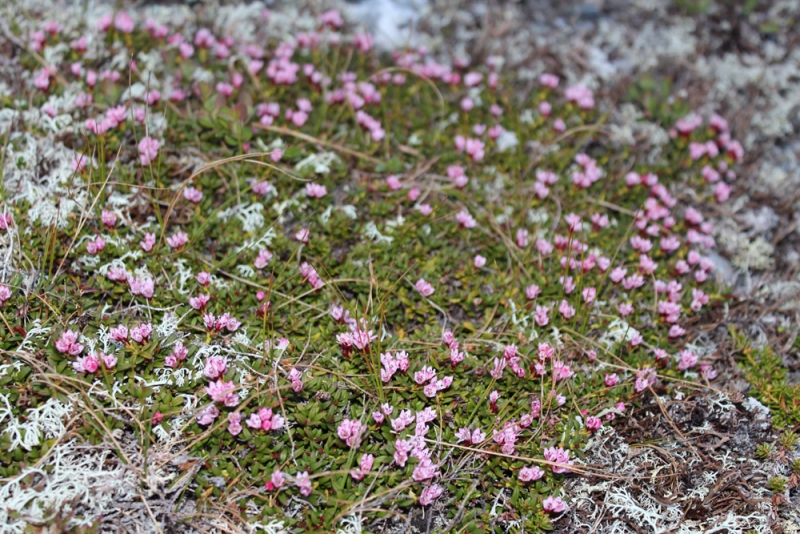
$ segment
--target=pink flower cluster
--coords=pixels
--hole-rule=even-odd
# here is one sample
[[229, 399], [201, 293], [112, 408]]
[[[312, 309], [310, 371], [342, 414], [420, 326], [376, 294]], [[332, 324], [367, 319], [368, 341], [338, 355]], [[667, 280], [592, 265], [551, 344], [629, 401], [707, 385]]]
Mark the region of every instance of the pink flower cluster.
[[133, 295], [140, 295], [148, 299], [152, 298], [154, 295], [155, 283], [153, 279], [148, 277], [149, 278], [134, 277], [130, 274], [127, 279], [129, 286], [130, 293]]
[[233, 381], [225, 382], [221, 379], [209, 384], [205, 389], [214, 402], [219, 402], [229, 407], [235, 407], [239, 402], [239, 397], [237, 393], [235, 393], [235, 386]]
[[149, 166], [155, 158], [156, 158], [161, 145], [159, 141], [148, 136], [142, 138], [138, 145], [140, 163], [144, 166]]
[[324, 282], [319, 275], [315, 268], [306, 262], [304, 262], [300, 268], [300, 273], [304, 280], [307, 280], [314, 290], [318, 290], [325, 286]]
[[84, 346], [78, 342], [79, 338], [79, 334], [76, 332], [71, 330], [67, 330], [62, 333], [60, 338], [55, 343], [56, 350], [63, 354], [67, 354], [75, 357], [83, 351]]
[[572, 472], [569, 467], [575, 463], [570, 460], [570, 451], [562, 448], [553, 446], [545, 449], [544, 452], [544, 457], [547, 461], [557, 465], [551, 465], [552, 472], [560, 474]]
[[11, 298], [12, 294], [10, 287], [6, 285], [0, 284], [0, 307], [7, 301]]
[[472, 432], [467, 428], [460, 428], [455, 434], [457, 441], [455, 442], [459, 443], [463, 442], [467, 445], [480, 445], [486, 438], [486, 434], [478, 428], [475, 428]]
[[352, 449], [356, 449], [360, 447], [361, 441], [364, 433], [367, 429], [367, 426], [356, 420], [344, 419], [339, 425], [337, 429], [337, 435]]
[[483, 160], [485, 155], [485, 145], [481, 140], [472, 138], [467, 138], [458, 134], [454, 139], [457, 152], [466, 152], [466, 153], [472, 161], [479, 162]]
[[382, 353], [380, 356], [382, 366], [381, 373], [381, 378], [384, 383], [388, 383], [397, 371], [406, 372], [409, 366], [409, 359], [407, 353], [404, 351], [399, 351], [393, 356], [390, 352]]
[[414, 377], [415, 382], [420, 385], [427, 383], [423, 389], [423, 393], [428, 397], [435, 397], [438, 391], [446, 389], [453, 383], [453, 376], [447, 376], [442, 379], [437, 379], [436, 372], [432, 367], [424, 367], [419, 371], [415, 372]]
[[359, 462], [359, 468], [350, 471], [350, 475], [351, 475], [353, 479], [358, 481], [362, 480], [367, 473], [372, 470], [374, 462], [374, 457], [372, 454], [368, 454], [364, 453]]
[[[272, 409], [268, 408], [260, 408], [258, 411], [252, 412], [246, 422], [247, 426], [255, 430], [260, 429], [264, 431], [273, 431], [283, 428], [285, 422], [284, 418], [277, 414], [273, 413]], [[275, 485], [278, 487], [281, 485]]]
[[210, 332], [219, 332], [226, 328], [229, 332], [233, 332], [237, 330], [241, 324], [241, 322], [231, 316], [227, 312], [217, 317], [210, 313], [205, 313], [203, 316], [203, 320], [206, 327]]

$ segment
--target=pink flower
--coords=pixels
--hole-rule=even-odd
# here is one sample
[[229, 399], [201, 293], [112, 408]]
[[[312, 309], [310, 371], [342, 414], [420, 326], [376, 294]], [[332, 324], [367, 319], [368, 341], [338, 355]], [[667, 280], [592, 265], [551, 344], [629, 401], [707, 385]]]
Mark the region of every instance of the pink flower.
[[295, 485], [299, 488], [301, 495], [308, 497], [312, 492], [312, 484], [309, 477], [309, 473], [307, 471], [302, 473], [297, 474], [295, 478]]
[[259, 269], [265, 268], [273, 256], [273, 254], [265, 249], [261, 249], [254, 263], [255, 267]]
[[196, 297], [192, 297], [189, 299], [189, 303], [192, 308], [196, 310], [203, 310], [206, 306], [210, 299], [210, 296], [204, 294], [200, 294]]
[[225, 82], [218, 82], [216, 85], [216, 89], [217, 93], [225, 97], [229, 96], [233, 93], [234, 89], [233, 85]]
[[640, 272], [646, 274], [650, 274], [654, 272], [657, 268], [658, 264], [653, 261], [649, 256], [642, 254], [640, 257], [639, 268]]
[[82, 352], [84, 346], [78, 343], [79, 333], [69, 330], [63, 332], [59, 340], [55, 342], [56, 349], [61, 353], [76, 356]]
[[523, 228], [519, 228], [516, 233], [516, 243], [519, 248], [526, 248], [529, 242], [528, 238], [529, 234], [528, 230]]
[[255, 429], [262, 429], [262, 420], [257, 412], [252, 412], [246, 422], [249, 427]]
[[490, 393], [489, 397], [490, 407], [490, 411], [494, 413], [498, 411], [497, 403], [500, 397], [499, 391], [495, 390]]
[[560, 79], [558, 76], [548, 73], [543, 73], [539, 78], [539, 82], [546, 87], [553, 89], [557, 87], [559, 83]]
[[228, 426], [228, 430], [231, 435], [236, 436], [242, 431], [241, 420], [241, 413], [237, 412], [232, 412], [228, 414], [228, 420], [229, 424]]
[[146, 92], [144, 96], [145, 101], [149, 105], [155, 105], [159, 101], [161, 97], [161, 92], [155, 89], [153, 89]]
[[592, 91], [585, 86], [580, 84], [578, 85], [572, 86], [566, 89], [564, 94], [568, 101], [578, 104], [579, 107], [583, 109], [590, 109], [594, 107], [595, 103], [594, 103]]
[[700, 369], [701, 373], [707, 380], [711, 381], [718, 376], [718, 372], [709, 364], [705, 363], [706, 364], [701, 364]]
[[476, 220], [463, 208], [461, 211], [457, 213], [456, 218], [457, 222], [462, 226], [467, 229], [474, 228], [477, 224]]
[[226, 371], [226, 360], [224, 357], [212, 356], [207, 359], [204, 369], [204, 375], [210, 379], [215, 380], [223, 376]]
[[561, 465], [552, 465], [551, 468], [554, 473], [568, 473], [572, 471], [567, 467], [573, 465], [574, 462], [570, 460], [570, 451], [562, 448], [553, 446], [545, 449], [544, 456], [547, 461]]
[[[303, 111], [297, 111], [292, 113], [291, 118], [292, 123], [297, 127], [301, 127], [305, 124], [308, 119], [308, 114]], [[288, 112], [292, 110], [287, 110]]]
[[113, 339], [118, 342], [125, 344], [127, 344], [128, 338], [128, 328], [124, 325], [118, 325], [120, 326], [110, 328], [110, 334]]
[[183, 59], [191, 58], [194, 54], [195, 50], [191, 44], [187, 42], [184, 42], [179, 45], [178, 49], [180, 54]]
[[559, 313], [566, 319], [571, 319], [575, 314], [575, 308], [570, 305], [567, 301], [562, 299], [561, 303], [558, 309]]
[[602, 421], [598, 417], [590, 416], [586, 420], [586, 428], [593, 432], [599, 429], [602, 425]]
[[197, 418], [198, 424], [206, 426], [214, 422], [214, 421], [219, 415], [219, 411], [213, 404], [198, 414]]
[[166, 239], [169, 246], [174, 249], [178, 249], [182, 247], [188, 243], [188, 234], [182, 231], [178, 231], [171, 236]]
[[285, 482], [285, 478], [281, 472], [276, 469], [271, 476], [270, 480], [265, 485], [268, 490], [271, 491], [278, 489], [283, 486]]
[[695, 129], [702, 124], [702, 118], [694, 113], [691, 113], [676, 122], [675, 127], [682, 135], [688, 135]]
[[300, 242], [306, 244], [309, 242], [310, 233], [308, 228], [301, 228], [295, 235], [295, 239]]
[[422, 278], [421, 278], [416, 282], [415, 287], [419, 293], [426, 297], [428, 297], [433, 294], [435, 290], [433, 286]]
[[437, 484], [432, 484], [423, 490], [420, 496], [419, 501], [420, 505], [427, 506], [431, 504], [443, 494], [444, 490], [442, 487]]
[[625, 289], [628, 290], [634, 289], [640, 287], [644, 284], [644, 279], [641, 275], [635, 274], [623, 279], [622, 284]]
[[344, 419], [337, 428], [337, 435], [352, 449], [356, 449], [360, 446], [363, 433], [367, 430], [367, 427], [357, 420]]
[[126, 12], [122, 11], [117, 14], [114, 19], [114, 27], [122, 32], [127, 34], [132, 32], [134, 28], [134, 24], [133, 20]]
[[399, 190], [402, 186], [401, 182], [393, 175], [391, 175], [387, 177], [386, 182], [390, 190], [394, 191]]
[[582, 290], [582, 295], [584, 300], [587, 304], [591, 304], [594, 300], [596, 296], [597, 292], [596, 287], [587, 287]]
[[323, 185], [308, 182], [305, 186], [305, 191], [307, 195], [312, 198], [320, 198], [324, 197], [327, 193], [327, 188]]
[[155, 233], [145, 233], [145, 238], [140, 242], [141, 248], [147, 252], [152, 252], [156, 240], [155, 237]]
[[140, 161], [142, 165], [147, 166], [155, 159], [161, 146], [159, 141], [148, 136], [142, 138], [138, 145]]
[[670, 338], [675, 338], [682, 337], [685, 333], [686, 332], [683, 328], [676, 324], [669, 329], [668, 336]]
[[175, 344], [172, 352], [167, 356], [165, 364], [169, 367], [176, 367], [179, 362], [184, 360], [188, 354], [188, 352], [184, 345], [180, 341]]
[[486, 258], [479, 254], [475, 256], [473, 260], [473, 264], [475, 268], [482, 268], [486, 263]]
[[302, 377], [302, 372], [295, 368], [292, 368], [288, 375], [293, 391], [296, 393], [302, 390], [303, 386]]
[[525, 467], [521, 469], [519, 475], [519, 479], [524, 482], [528, 482], [538, 480], [544, 476], [544, 472], [537, 466], [532, 467]]
[[110, 127], [116, 127], [125, 121], [127, 113], [126, 112], [126, 108], [123, 106], [117, 106], [109, 108], [106, 112], [106, 119]]
[[429, 366], [425, 366], [419, 371], [415, 372], [414, 377], [415, 382], [420, 385], [430, 381], [436, 379], [436, 370]]
[[368, 33], [354, 35], [353, 39], [353, 43], [361, 52], [365, 53], [370, 51], [373, 45], [373, 40], [372, 36]]
[[429, 458], [422, 458], [420, 462], [415, 467], [412, 473], [412, 479], [417, 482], [421, 482], [433, 478], [439, 474], [438, 469], [438, 465], [434, 464]]
[[532, 300], [536, 298], [540, 293], [541, 295], [541, 290], [537, 284], [531, 284], [525, 288], [526, 296], [528, 300]]
[[678, 365], [678, 369], [682, 371], [686, 370], [696, 365], [698, 361], [698, 356], [689, 350], [684, 350], [679, 352], [680, 360]]
[[209, 385], [205, 389], [214, 402], [220, 402], [229, 407], [237, 406], [239, 400], [238, 394], [235, 393], [235, 387], [233, 381], [225, 382], [221, 380], [217, 380]]
[[534, 315], [534, 319], [538, 326], [543, 327], [549, 323], [549, 318], [548, 316], [549, 308], [537, 305]]
[[207, 287], [210, 283], [210, 276], [209, 272], [201, 271], [196, 277], [197, 282], [202, 286]]
[[86, 356], [78, 359], [72, 364], [75, 371], [84, 373], [89, 374], [95, 373], [98, 368], [100, 363], [96, 357], [96, 352]]
[[46, 67], [37, 71], [34, 80], [34, 86], [43, 91], [45, 91], [49, 88], [50, 82], [50, 72]]
[[718, 202], [725, 202], [730, 196], [731, 189], [729, 185], [724, 182], [720, 182], [716, 184], [715, 193], [715, 197]]
[[484, 157], [485, 144], [481, 141], [477, 139], [467, 138], [465, 141], [465, 150], [472, 160], [478, 162], [482, 161]]
[[326, 11], [320, 15], [320, 24], [324, 26], [329, 26], [332, 28], [337, 29], [343, 25], [343, 20], [339, 12], [334, 9]]
[[199, 203], [203, 197], [203, 193], [199, 190], [190, 186], [185, 188], [183, 194], [184, 198], [194, 203]]
[[101, 236], [97, 236], [94, 240], [90, 240], [87, 244], [87, 252], [91, 255], [95, 255], [100, 252], [105, 248], [106, 242]]
[[410, 410], [402, 410], [398, 415], [398, 417], [390, 421], [392, 428], [395, 432], [400, 432], [413, 422], [415, 418]]
[[137, 343], [142, 344], [146, 341], [148, 341], [153, 331], [152, 325], [149, 323], [144, 323], [130, 330], [130, 335], [131, 339]]
[[106, 369], [110, 370], [114, 368], [117, 364], [117, 358], [113, 355], [103, 353], [99, 353], [99, 357]]
[[615, 373], [610, 375], [608, 374], [605, 375], [605, 385], [608, 387], [612, 387], [618, 384], [619, 380], [618, 376]]
[[419, 197], [421, 193], [420, 189], [419, 189], [415, 187], [409, 190], [408, 195], [409, 200], [413, 202], [417, 200]]
[[549, 496], [543, 502], [543, 507], [546, 512], [556, 514], [564, 512], [567, 508], [566, 503], [561, 499], [557, 497]]
[[118, 218], [111, 212], [106, 210], [102, 210], [101, 216], [101, 220], [103, 225], [110, 229], [114, 227]]
[[371, 471], [372, 467], [374, 463], [374, 456], [370, 454], [363, 454], [359, 462], [359, 469], [350, 471], [351, 476], [356, 480], [360, 480], [363, 479], [367, 472]]

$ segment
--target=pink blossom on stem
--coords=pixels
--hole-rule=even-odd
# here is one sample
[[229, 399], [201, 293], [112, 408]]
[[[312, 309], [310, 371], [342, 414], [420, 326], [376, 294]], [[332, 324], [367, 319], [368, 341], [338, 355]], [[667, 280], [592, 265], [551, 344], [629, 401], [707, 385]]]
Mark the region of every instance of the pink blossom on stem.
[[203, 193], [199, 190], [194, 187], [189, 186], [184, 189], [183, 195], [185, 199], [196, 204], [200, 202], [203, 197]]
[[142, 138], [138, 145], [139, 155], [140, 161], [142, 165], [147, 166], [155, 159], [161, 146], [159, 141], [148, 136]]
[[561, 499], [557, 497], [549, 496], [543, 502], [543, 507], [546, 512], [553, 514], [558, 514], [566, 511], [567, 507], [566, 503]]
[[63, 332], [60, 338], [55, 343], [56, 349], [61, 353], [76, 356], [81, 353], [84, 347], [78, 342], [79, 334], [74, 331], [68, 330]]
[[528, 482], [538, 480], [544, 476], [544, 472], [537, 466], [532, 467], [525, 467], [521, 469], [519, 475], [519, 479], [523, 482]]
[[419, 293], [426, 297], [428, 297], [433, 294], [435, 290], [433, 286], [428, 282], [421, 278], [416, 282], [415, 287]]
[[221, 380], [217, 380], [209, 385], [205, 389], [214, 402], [220, 402], [231, 408], [239, 403], [239, 396], [235, 392], [235, 386], [233, 381], [225, 382]]
[[437, 484], [432, 484], [423, 490], [420, 496], [419, 501], [420, 505], [424, 506], [428, 506], [431, 504], [443, 494], [444, 490], [442, 487]]
[[307, 498], [312, 492], [312, 484], [309, 477], [308, 471], [297, 474], [295, 478], [295, 484], [299, 489], [300, 493]]

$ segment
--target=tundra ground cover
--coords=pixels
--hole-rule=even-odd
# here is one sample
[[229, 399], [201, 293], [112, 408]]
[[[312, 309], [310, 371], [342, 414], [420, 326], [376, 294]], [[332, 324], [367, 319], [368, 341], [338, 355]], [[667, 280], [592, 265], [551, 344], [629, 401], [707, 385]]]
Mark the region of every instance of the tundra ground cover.
[[[704, 388], [718, 373], [687, 340], [687, 326], [725, 302], [705, 253], [715, 245], [702, 203], [725, 203], [743, 151], [722, 117], [678, 116], [662, 162], [648, 165], [646, 155], [610, 142], [591, 91], [543, 73], [530, 100], [513, 99], [513, 74], [493, 65], [439, 64], [418, 48], [383, 55], [372, 49], [370, 35], [349, 31], [334, 10], [320, 14], [313, 29], [275, 40], [267, 11], [253, 40], [244, 42], [189, 23], [170, 25], [119, 11], [88, 17], [68, 29], [48, 21], [10, 29], [22, 50], [29, 92], [4, 95], [3, 218], [4, 421], [2, 469], [7, 496], [16, 503], [4, 521], [21, 532], [27, 522], [93, 526], [113, 499], [141, 501], [154, 522], [191, 530], [213, 515], [267, 530], [326, 531], [357, 522], [377, 531], [409, 518], [414, 510], [435, 510], [436, 528], [542, 530], [557, 524], [571, 504], [562, 484], [571, 477], [610, 475], [582, 459], [586, 446], [660, 387]], [[57, 460], [87, 477], [75, 492], [36, 470]], [[85, 475], [75, 450], [90, 449], [108, 469]], [[152, 495], [169, 496], [172, 514], [149, 508]], [[688, 187], [696, 204], [676, 199]], [[500, 520], [494, 509], [507, 489]]]

